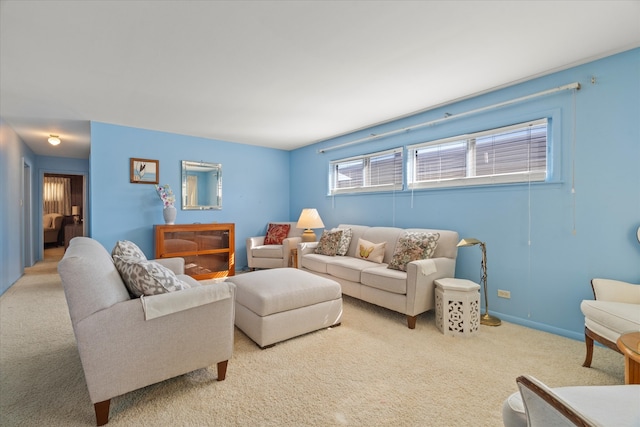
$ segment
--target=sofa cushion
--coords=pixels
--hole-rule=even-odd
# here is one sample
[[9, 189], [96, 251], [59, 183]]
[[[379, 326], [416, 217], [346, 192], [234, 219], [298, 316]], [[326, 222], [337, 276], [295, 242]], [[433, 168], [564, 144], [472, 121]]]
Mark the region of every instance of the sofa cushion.
[[406, 271], [406, 264], [412, 261], [423, 259], [431, 258], [435, 251], [440, 234], [438, 233], [410, 232], [405, 232], [398, 240], [393, 257], [388, 266], [388, 268], [402, 271]]
[[378, 263], [382, 263], [383, 262], [386, 245], [386, 242], [376, 243], [378, 244], [360, 238], [358, 241], [358, 250], [356, 253], [356, 257], [359, 258]]
[[319, 242], [314, 251], [316, 254], [320, 254], [330, 256], [336, 256], [342, 236], [343, 232], [340, 230], [334, 231], [324, 230]]
[[381, 264], [362, 259], [350, 257], [335, 257], [326, 264], [326, 272], [334, 277], [347, 280], [352, 281], [357, 283], [361, 281], [361, 273], [363, 270], [377, 266]]
[[301, 259], [301, 267], [302, 267], [311, 271], [326, 274], [327, 272], [327, 265], [332, 261], [334, 257], [324, 255], [320, 254], [310, 253], [304, 255]]
[[141, 249], [134, 243], [130, 241], [124, 240], [120, 240], [122, 241], [117, 241], [111, 253], [112, 257], [118, 256], [131, 257], [135, 257], [143, 260], [147, 259], [145, 255]]
[[362, 271], [360, 282], [364, 285], [389, 292], [403, 295], [406, 294], [407, 284], [407, 273], [402, 271], [390, 269], [383, 266], [372, 268], [368, 268]]
[[290, 224], [281, 224], [269, 223], [267, 231], [264, 241], [264, 245], [270, 245], [274, 244], [277, 245], [281, 245], [286, 237], [287, 238], [290, 228], [291, 228]]
[[349, 249], [353, 234], [353, 230], [350, 228], [335, 228], [330, 231], [336, 231], [341, 230], [342, 234], [336, 255], [341, 256], [345, 256]]
[[115, 265], [130, 293], [136, 297], [143, 295], [147, 296], [161, 294], [190, 288], [191, 286], [176, 277], [176, 275], [169, 269], [154, 261], [144, 260], [134, 256], [121, 256], [117, 255], [113, 257]]

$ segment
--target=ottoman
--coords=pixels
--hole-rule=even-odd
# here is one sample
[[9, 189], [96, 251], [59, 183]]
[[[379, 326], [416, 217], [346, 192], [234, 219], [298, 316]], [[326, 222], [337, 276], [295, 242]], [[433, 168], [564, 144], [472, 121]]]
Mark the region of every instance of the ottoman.
[[340, 285], [335, 281], [293, 268], [275, 268], [277, 269], [261, 270], [237, 275], [225, 279], [236, 285], [235, 317], [235, 325], [255, 342], [259, 347], [264, 348], [274, 345], [278, 342], [321, 329], [339, 325], [342, 313], [342, 295]]

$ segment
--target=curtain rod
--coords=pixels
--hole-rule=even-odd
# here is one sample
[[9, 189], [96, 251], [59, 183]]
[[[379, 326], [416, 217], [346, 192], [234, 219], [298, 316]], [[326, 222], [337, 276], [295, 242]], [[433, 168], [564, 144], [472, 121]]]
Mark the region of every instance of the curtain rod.
[[446, 121], [478, 113], [512, 104], [547, 95], [565, 90], [580, 90], [581, 87], [579, 82], [572, 83], [550, 89], [521, 97], [491, 105], [472, 110], [454, 115], [446, 114], [445, 117], [399, 129], [379, 134], [373, 134], [353, 141], [317, 150], [317, 153], [321, 153], [372, 140], [402, 133], [428, 126], [431, 126]]

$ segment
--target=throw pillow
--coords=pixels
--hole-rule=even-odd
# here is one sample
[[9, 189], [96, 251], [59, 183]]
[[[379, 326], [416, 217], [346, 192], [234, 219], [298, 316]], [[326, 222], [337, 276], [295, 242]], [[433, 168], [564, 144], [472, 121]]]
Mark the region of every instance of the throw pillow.
[[148, 296], [166, 293], [190, 288], [191, 286], [176, 277], [176, 275], [169, 269], [154, 261], [144, 260], [134, 256], [123, 256], [117, 255], [113, 257], [115, 265], [129, 291], [133, 296], [138, 297], [142, 295]]
[[388, 266], [388, 268], [402, 271], [406, 271], [406, 266], [409, 262], [417, 260], [431, 258], [436, 248], [440, 235], [439, 233], [410, 232], [406, 232], [399, 238], [391, 261]]
[[330, 231], [336, 231], [341, 230], [342, 234], [336, 255], [341, 256], [345, 256], [347, 253], [352, 239], [353, 233], [352, 229], [348, 228], [345, 229], [335, 228]]
[[270, 223], [268, 227], [266, 235], [264, 241], [264, 245], [281, 245], [283, 241], [287, 237], [290, 230], [290, 224], [274, 224]]
[[315, 253], [330, 256], [335, 256], [337, 253], [341, 238], [343, 233], [342, 230], [333, 231], [325, 230], [324, 229], [323, 233], [315, 250]]
[[145, 260], [147, 259], [145, 255], [139, 247], [134, 243], [126, 240], [122, 240], [117, 242], [113, 249], [111, 253], [112, 257], [119, 256], [130, 256]]
[[382, 263], [384, 258], [386, 242], [376, 244], [363, 239], [359, 238], [358, 243], [358, 249], [356, 253], [356, 257], [378, 263]]

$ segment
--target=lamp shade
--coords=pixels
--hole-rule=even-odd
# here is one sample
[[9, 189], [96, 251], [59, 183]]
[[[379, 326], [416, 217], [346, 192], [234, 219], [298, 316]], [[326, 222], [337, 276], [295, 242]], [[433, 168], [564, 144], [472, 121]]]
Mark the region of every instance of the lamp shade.
[[79, 215], [79, 207], [77, 205], [73, 205], [75, 206], [72, 206], [72, 215]]
[[458, 247], [462, 247], [473, 246], [482, 243], [480, 240], [473, 238], [465, 238], [467, 239], [462, 239], [457, 245]]
[[319, 228], [323, 228], [324, 225], [316, 209], [314, 208], [306, 208], [302, 210], [302, 211], [296, 226], [296, 228], [313, 229]]

